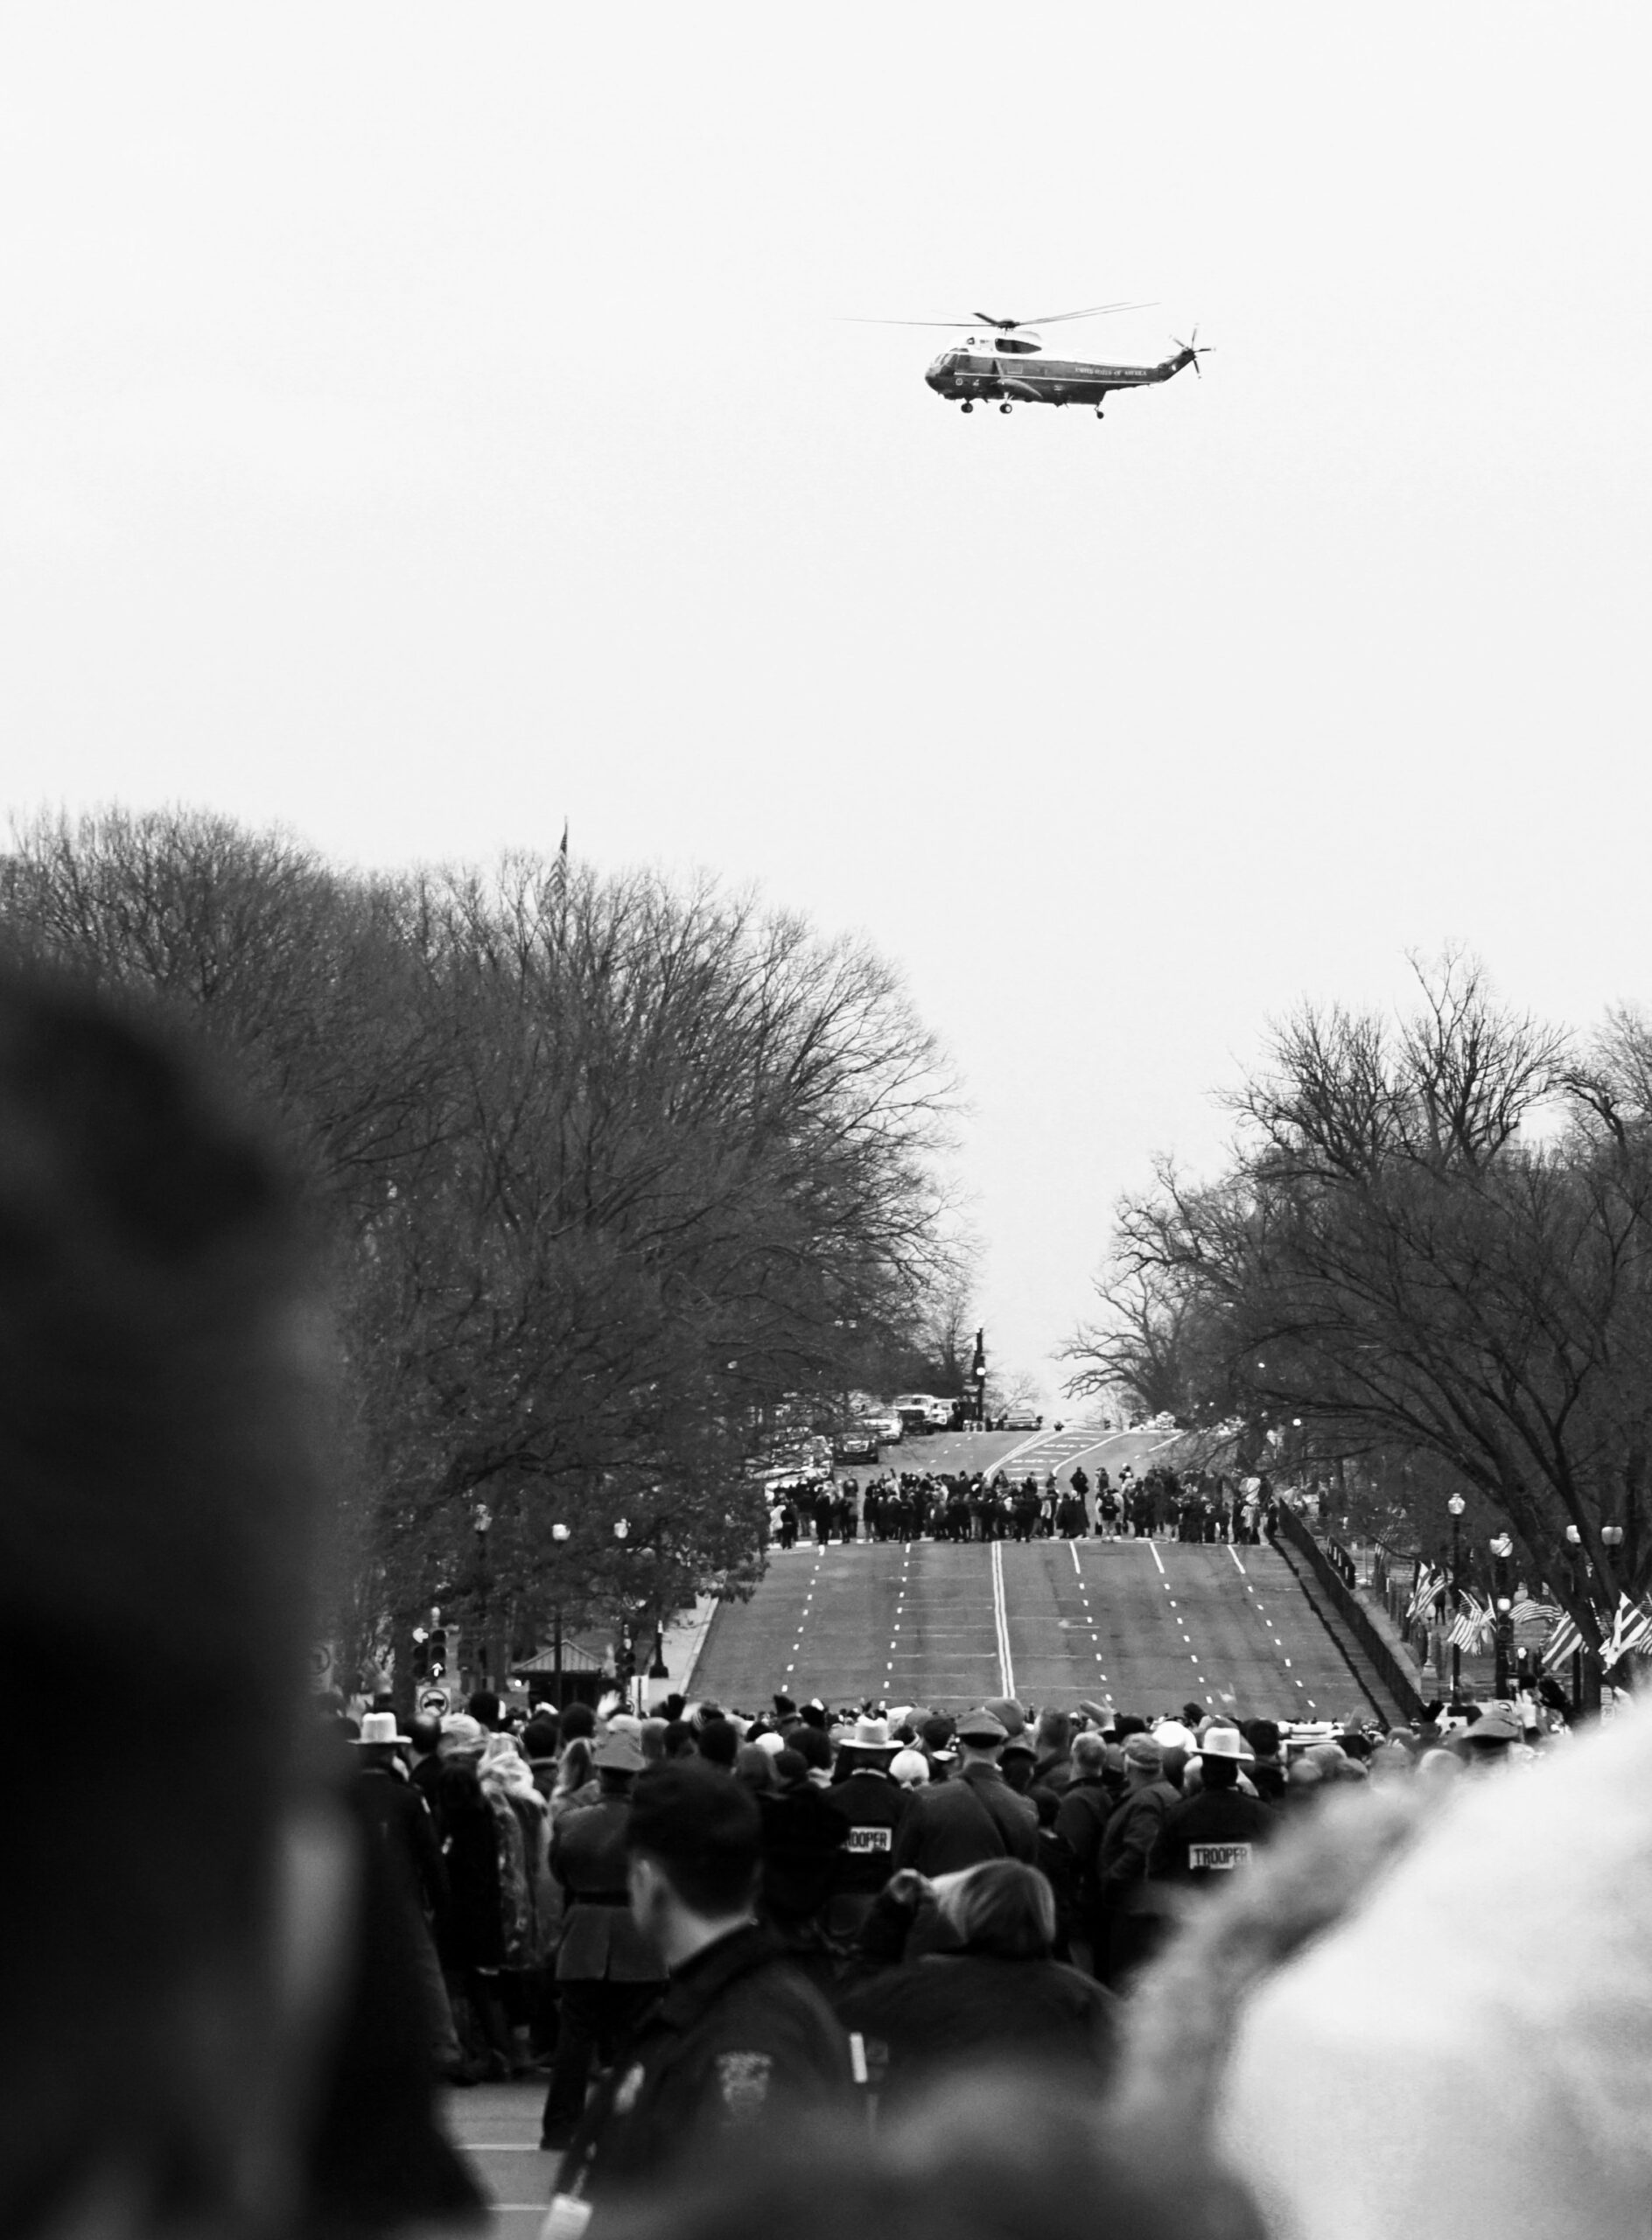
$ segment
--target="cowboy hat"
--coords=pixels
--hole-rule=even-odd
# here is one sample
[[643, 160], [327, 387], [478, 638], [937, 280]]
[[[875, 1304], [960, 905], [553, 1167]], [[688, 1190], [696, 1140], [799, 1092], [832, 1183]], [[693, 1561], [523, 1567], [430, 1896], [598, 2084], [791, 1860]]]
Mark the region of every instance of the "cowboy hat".
[[397, 1717], [393, 1712], [369, 1712], [363, 1715], [360, 1732], [354, 1740], [358, 1746], [407, 1746], [411, 1739], [397, 1732]]
[[1199, 1749], [1188, 1758], [1188, 1765], [1198, 1766], [1206, 1756], [1245, 1765], [1254, 1764], [1254, 1754], [1238, 1731], [1229, 1726], [1211, 1726], [1206, 1732]]

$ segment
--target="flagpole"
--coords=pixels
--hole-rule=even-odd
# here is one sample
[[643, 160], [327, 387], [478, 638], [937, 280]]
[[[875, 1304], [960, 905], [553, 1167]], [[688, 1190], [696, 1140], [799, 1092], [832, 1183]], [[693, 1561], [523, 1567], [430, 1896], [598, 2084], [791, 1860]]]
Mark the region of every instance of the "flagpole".
[[1455, 1621], [1460, 1612], [1460, 1520], [1466, 1508], [1466, 1502], [1460, 1494], [1452, 1494], [1447, 1503], [1452, 1522], [1451, 1570], [1451, 1592], [1453, 1628], [1452, 1644], [1452, 1678], [1451, 1705], [1454, 1711], [1461, 1704], [1460, 1646], [1455, 1635]]

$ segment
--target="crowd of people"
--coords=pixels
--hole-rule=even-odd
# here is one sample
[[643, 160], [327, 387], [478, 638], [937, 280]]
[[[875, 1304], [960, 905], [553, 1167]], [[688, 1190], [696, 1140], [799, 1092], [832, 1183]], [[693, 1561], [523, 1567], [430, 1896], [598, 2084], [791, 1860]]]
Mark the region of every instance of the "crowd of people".
[[[1124, 2003], [1212, 1895], [1234, 1889], [1282, 1834], [1341, 1791], [1400, 1785], [1433, 1794], [1460, 1778], [1536, 1756], [1549, 1732], [1540, 1712], [1494, 1705], [1390, 1729], [1356, 1719], [1334, 1732], [1216, 1716], [1194, 1702], [1160, 1717], [993, 1700], [960, 1715], [921, 1706], [837, 1710], [780, 1694], [757, 1716], [670, 1697], [648, 1718], [611, 1699], [515, 1718], [484, 1691], [461, 1714], [415, 1721], [403, 1739], [389, 1707], [368, 1713], [353, 1740], [374, 1812], [435, 1954], [430, 2057], [454, 2081], [541, 2075], [546, 2082], [541, 2145], [565, 2155], [585, 2197], [657, 2181], [687, 2147], [805, 2090], [899, 2112], [959, 2065], [1032, 2062], [1087, 2076], [1099, 2099], [1116, 2082]], [[693, 2006], [695, 2031], [734, 2029], [722, 2006], [732, 1999], [744, 2037], [711, 2062], [683, 2056], [669, 1925], [696, 1894], [751, 1964]], [[701, 1876], [705, 1856], [727, 1851], [724, 1880]]]
[[1080, 1464], [1061, 1483], [1052, 1471], [1013, 1478], [1004, 1472], [882, 1472], [863, 1484], [852, 1475], [786, 1490], [775, 1506], [771, 1529], [779, 1547], [789, 1550], [811, 1533], [816, 1543], [870, 1541], [1026, 1542], [1039, 1538], [1169, 1537], [1188, 1542], [1253, 1544], [1272, 1533], [1278, 1502], [1265, 1474], [1238, 1479], [1203, 1470], [1180, 1474], [1167, 1466], [1154, 1466], [1139, 1475], [1127, 1464], [1115, 1480], [1104, 1466], [1091, 1477]]
[[1652, 2190], [1652, 1717], [1631, 1705], [1580, 1736], [1510, 1704], [1313, 1734], [1185, 1706], [828, 1706], [780, 1695], [746, 1716], [707, 1702], [564, 1706], [518, 1722], [486, 1694], [439, 1721], [402, 1720], [393, 1703], [319, 1706], [304, 1687], [333, 1430], [330, 1339], [312, 1198], [200, 1055], [99, 997], [23, 974], [0, 977], [0, 1653], [20, 1732], [40, 1726], [0, 1848], [0, 2230], [29, 2240], [91, 2232], [116, 2240], [330, 2240], [476, 2229], [486, 2205], [442, 2123], [442, 2080], [520, 2076], [542, 2092], [549, 2240], [1006, 2239], [1034, 2227], [1053, 2240], [1598, 2240], [1645, 2230]]

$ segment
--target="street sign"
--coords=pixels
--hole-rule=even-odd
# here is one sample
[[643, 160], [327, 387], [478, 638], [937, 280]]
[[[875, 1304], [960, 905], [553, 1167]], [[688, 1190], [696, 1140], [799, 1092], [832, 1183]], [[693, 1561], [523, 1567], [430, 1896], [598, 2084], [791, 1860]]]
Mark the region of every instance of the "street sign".
[[435, 1717], [444, 1717], [451, 1710], [451, 1696], [444, 1688], [431, 1686], [421, 1690], [417, 1698], [418, 1709], [422, 1713]]

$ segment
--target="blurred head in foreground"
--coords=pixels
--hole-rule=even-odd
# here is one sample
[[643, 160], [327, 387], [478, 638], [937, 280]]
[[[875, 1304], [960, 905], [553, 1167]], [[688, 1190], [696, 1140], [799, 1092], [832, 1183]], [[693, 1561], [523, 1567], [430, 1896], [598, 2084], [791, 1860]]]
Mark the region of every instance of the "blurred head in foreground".
[[753, 2138], [749, 2148], [680, 2188], [652, 2212], [634, 2213], [612, 2226], [613, 2240], [857, 2240], [872, 2233], [927, 2240], [1263, 2240], [1262, 2229], [1236, 2186], [1189, 2152], [1156, 2134], [1130, 2145], [1097, 2124], [1095, 2095], [1043, 2073], [1032, 2079], [1006, 2069], [984, 2069], [948, 2082], [868, 2139], [862, 2119], [787, 2129], [783, 2137]]
[[123, 1704], [122, 1750], [102, 1754], [93, 1780], [73, 1752], [34, 1751], [0, 1858], [0, 2225], [10, 2236], [79, 2228], [118, 2234], [280, 2226], [293, 2124], [295, 2013], [316, 2008], [330, 1964], [284, 1928], [342, 1880], [342, 1843], [326, 1817], [300, 1810], [310, 1558], [324, 1393], [304, 1233], [293, 1186], [231, 1103], [163, 1034], [77, 990], [0, 966], [0, 1661], [9, 1702]]

